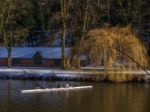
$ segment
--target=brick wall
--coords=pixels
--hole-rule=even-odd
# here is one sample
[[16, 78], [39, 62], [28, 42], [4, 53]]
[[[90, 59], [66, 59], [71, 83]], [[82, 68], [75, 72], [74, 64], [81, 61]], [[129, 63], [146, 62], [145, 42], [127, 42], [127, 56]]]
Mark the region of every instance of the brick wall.
[[[34, 63], [34, 59], [12, 59], [12, 66], [28, 67], [37, 67]], [[42, 61], [42, 65], [37, 66], [39, 67], [61, 67], [61, 59], [43, 59]], [[0, 66], [7, 66], [7, 59], [0, 59]], [[67, 60], [67, 65], [69, 65], [69, 60]]]
[[21, 59], [21, 66], [26, 67], [30, 67], [34, 66], [34, 62], [33, 59]]
[[4, 58], [0, 59], [0, 66], [7, 66], [7, 59], [2, 59]]
[[54, 60], [50, 59], [43, 59], [43, 66], [48, 67], [55, 67]]

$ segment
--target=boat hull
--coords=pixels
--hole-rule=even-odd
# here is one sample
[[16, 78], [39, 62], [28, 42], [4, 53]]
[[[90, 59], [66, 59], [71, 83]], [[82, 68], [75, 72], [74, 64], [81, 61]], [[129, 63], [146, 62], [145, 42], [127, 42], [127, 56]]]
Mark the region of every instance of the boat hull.
[[40, 93], [51, 92], [64, 91], [78, 90], [91, 89], [94, 87], [92, 86], [80, 86], [78, 87], [74, 87], [60, 88], [53, 88], [39, 89], [25, 90], [21, 90], [21, 93]]

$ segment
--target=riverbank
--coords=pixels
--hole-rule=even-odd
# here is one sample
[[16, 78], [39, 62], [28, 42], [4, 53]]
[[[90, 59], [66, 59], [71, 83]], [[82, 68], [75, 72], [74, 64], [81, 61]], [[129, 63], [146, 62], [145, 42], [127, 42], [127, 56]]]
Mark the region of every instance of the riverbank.
[[[63, 70], [59, 69], [41, 68], [18, 68], [20, 67], [14, 68], [8, 68], [2, 67], [4, 68], [0, 68], [0, 79], [20, 79], [27, 80], [25, 79], [40, 80], [54, 80], [71, 81], [94, 81], [98, 82], [103, 81], [120, 82], [132, 81], [141, 82], [150, 82], [150, 77], [143, 71], [113, 71], [109, 72], [104, 69], [96, 70], [89, 70], [85, 69], [79, 70]], [[150, 71], [146, 71], [149, 72], [150, 74]]]

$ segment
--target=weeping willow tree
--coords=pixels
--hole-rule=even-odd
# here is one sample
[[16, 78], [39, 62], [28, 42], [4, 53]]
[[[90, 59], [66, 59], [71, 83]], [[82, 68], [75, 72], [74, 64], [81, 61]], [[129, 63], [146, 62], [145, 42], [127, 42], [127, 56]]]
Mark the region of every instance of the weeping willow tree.
[[[145, 67], [148, 67], [148, 59], [146, 49], [131, 29], [130, 27], [114, 27], [112, 28], [95, 29], [90, 31], [89, 31], [87, 35], [87, 39], [83, 41], [82, 48], [83, 48], [83, 52], [88, 54], [90, 62], [90, 63], [95, 65], [96, 66], [104, 66], [107, 71], [109, 68], [114, 68], [113, 70], [121, 70], [121, 73], [124, 73], [124, 71], [129, 70], [145, 69]], [[121, 79], [122, 77], [125, 81], [124, 75], [121, 75]], [[109, 72], [114, 73], [116, 73], [114, 71], [112, 72], [112, 70], [109, 70]], [[120, 79], [112, 79], [115, 80], [122, 80]], [[117, 76], [113, 74], [115, 77]]]

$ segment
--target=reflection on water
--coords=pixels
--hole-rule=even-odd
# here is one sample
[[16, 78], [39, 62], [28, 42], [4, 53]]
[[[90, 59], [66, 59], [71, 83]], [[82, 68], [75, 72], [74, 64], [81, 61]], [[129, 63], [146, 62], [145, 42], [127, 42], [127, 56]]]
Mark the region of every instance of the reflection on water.
[[[77, 91], [63, 92], [59, 92], [36, 94], [22, 94], [21, 95], [20, 90], [25, 89], [29, 89], [34, 88], [42, 84], [43, 84], [50, 87], [51, 84], [56, 85], [57, 85], [58, 82], [42, 81], [25, 81], [5, 80], [0, 80], [0, 112], [150, 112], [150, 84], [124, 83], [124, 84], [102, 83], [90, 83], [95, 87], [91, 90]], [[59, 82], [62, 86], [69, 82], [66, 82]], [[90, 85], [87, 83], [80, 83], [80, 85]], [[68, 83], [73, 84], [78, 84], [75, 82], [70, 82]]]

